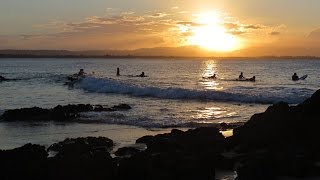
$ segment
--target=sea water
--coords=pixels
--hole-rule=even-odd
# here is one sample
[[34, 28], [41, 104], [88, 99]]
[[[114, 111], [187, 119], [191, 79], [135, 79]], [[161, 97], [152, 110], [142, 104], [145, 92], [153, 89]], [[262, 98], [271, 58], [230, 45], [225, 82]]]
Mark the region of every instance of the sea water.
[[[98, 104], [112, 106], [122, 103], [129, 104], [133, 108], [128, 111], [93, 113], [84, 113], [76, 122], [68, 123], [40, 122], [0, 122], [0, 149], [13, 148], [29, 142], [38, 143], [46, 145], [62, 140], [67, 137], [92, 136], [106, 136], [121, 144], [133, 144], [135, 139], [147, 134], [155, 134], [170, 131], [171, 128], [191, 128], [211, 125], [223, 122], [230, 123], [245, 122], [255, 113], [263, 112], [269, 105], [282, 101], [292, 104], [300, 103], [312, 95], [320, 86], [320, 61], [304, 59], [299, 60], [251, 59], [230, 59], [226, 60], [212, 59], [195, 60], [179, 59], [80, 59], [65, 58], [11, 59], [0, 59], [0, 75], [12, 80], [0, 82], [0, 114], [7, 109], [21, 108], [39, 106], [37, 107], [51, 108], [58, 105], [77, 104]], [[67, 76], [78, 72], [81, 68], [89, 75], [72, 85], [68, 83]], [[256, 82], [242, 81], [236, 81], [241, 71], [247, 77], [256, 76]], [[308, 74], [308, 79], [301, 81], [292, 81], [291, 77], [295, 71], [300, 76]], [[135, 77], [143, 72], [147, 77]], [[217, 74], [217, 79], [205, 78]], [[120, 68], [120, 76], [116, 76], [117, 68]]]

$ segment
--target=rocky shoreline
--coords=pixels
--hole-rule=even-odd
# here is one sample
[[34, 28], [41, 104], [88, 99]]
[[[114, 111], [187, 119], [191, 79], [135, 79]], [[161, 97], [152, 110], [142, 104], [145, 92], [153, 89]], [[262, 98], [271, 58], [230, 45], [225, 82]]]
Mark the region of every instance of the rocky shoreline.
[[26, 108], [17, 109], [9, 110], [5, 111], [0, 117], [0, 120], [7, 121], [71, 121], [76, 119], [80, 117], [80, 113], [87, 112], [100, 112], [130, 110], [131, 108], [129, 105], [125, 104], [121, 104], [110, 107], [108, 107], [101, 105], [82, 104], [78, 104], [76, 105], [73, 104], [64, 106], [59, 105], [51, 109], [46, 109], [38, 107]]
[[[286, 177], [303, 178], [320, 176], [320, 145], [318, 141], [320, 136], [316, 129], [320, 126], [320, 89], [311, 98], [296, 106], [290, 106], [285, 103], [279, 103], [271, 106], [263, 113], [253, 115], [249, 121], [242, 126], [235, 128], [233, 136], [226, 138], [222, 135], [219, 128], [213, 127], [207, 127], [192, 129], [185, 131], [174, 129], [169, 133], [142, 137], [136, 140], [136, 143], [145, 143], [148, 149], [142, 150], [131, 147], [123, 147], [114, 152], [114, 141], [105, 137], [92, 137], [69, 139], [53, 144], [48, 148], [38, 145], [28, 144], [16, 149], [0, 151], [1, 179], [9, 180], [16, 179], [47, 179], [51, 180], [62, 179], [90, 179], [94, 180], [111, 179], [121, 180], [132, 179], [152, 180], [179, 179], [196, 180], [194, 179], [214, 180], [216, 170], [232, 170], [237, 171], [237, 180], [271, 180], [280, 177]], [[73, 119], [81, 112], [101, 110], [100, 105], [98, 109], [91, 105], [77, 106], [73, 108], [69, 105], [51, 109], [38, 109], [41, 114], [33, 113], [35, 109], [27, 109], [6, 111], [2, 116], [2, 120], [9, 121], [21, 120], [25, 121], [31, 117], [42, 117], [37, 119], [63, 121]], [[122, 110], [131, 109], [127, 106], [120, 106], [124, 108], [112, 108], [107, 110]], [[70, 109], [78, 109], [72, 112]], [[57, 111], [60, 115], [56, 117]]]

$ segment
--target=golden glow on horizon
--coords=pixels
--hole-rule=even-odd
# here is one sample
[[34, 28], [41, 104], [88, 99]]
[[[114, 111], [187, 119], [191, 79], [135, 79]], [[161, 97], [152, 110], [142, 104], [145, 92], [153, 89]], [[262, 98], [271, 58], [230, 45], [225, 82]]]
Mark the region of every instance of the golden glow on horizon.
[[240, 47], [239, 46], [239, 40], [233, 35], [227, 32], [227, 30], [223, 27], [223, 23], [220, 14], [217, 12], [211, 12], [207, 13], [203, 13], [195, 15], [198, 25], [191, 30], [193, 34], [193, 35], [188, 38], [189, 43], [192, 45], [196, 45], [208, 50], [226, 52], [235, 50]]

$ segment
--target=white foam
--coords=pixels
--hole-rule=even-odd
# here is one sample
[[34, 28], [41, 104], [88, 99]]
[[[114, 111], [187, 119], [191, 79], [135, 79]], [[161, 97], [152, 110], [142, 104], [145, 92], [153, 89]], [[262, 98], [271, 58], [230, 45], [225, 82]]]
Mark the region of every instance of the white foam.
[[252, 88], [248, 89], [244, 87], [235, 87], [231, 89], [227, 89], [223, 91], [211, 90], [198, 90], [178, 88], [171, 88], [151, 87], [128, 83], [112, 79], [108, 79], [92, 77], [86, 77], [76, 86], [83, 89], [88, 92], [102, 93], [125, 94], [140, 97], [150, 97], [166, 99], [178, 99], [201, 100], [223, 102], [236, 102], [247, 103], [270, 104], [276, 103], [281, 101], [286, 102], [291, 104], [295, 104], [299, 103], [303, 101], [311, 95], [313, 91], [308, 89], [283, 88], [279, 87], [272, 87]]

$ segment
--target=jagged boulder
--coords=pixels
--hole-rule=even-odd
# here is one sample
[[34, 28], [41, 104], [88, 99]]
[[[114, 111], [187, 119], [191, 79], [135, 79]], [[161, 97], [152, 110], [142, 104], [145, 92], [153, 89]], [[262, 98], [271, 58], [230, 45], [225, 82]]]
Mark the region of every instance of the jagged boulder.
[[[255, 148], [278, 145], [296, 145], [311, 146], [315, 147], [315, 143], [320, 137], [316, 130], [316, 129], [320, 128], [320, 90], [318, 90], [313, 96], [304, 102], [296, 106], [290, 106], [285, 103], [279, 103], [271, 106], [263, 113], [253, 115], [249, 121], [242, 126], [235, 129], [234, 130], [233, 136], [228, 139], [236, 145], [249, 148]], [[316, 145], [318, 149], [320, 146]]]
[[243, 154], [240, 162], [242, 164], [238, 169], [238, 180], [246, 179], [263, 179], [260, 174], [264, 174], [265, 179], [273, 179], [280, 176], [289, 176], [303, 178], [313, 176], [320, 176], [320, 168], [317, 164], [320, 160], [320, 144], [318, 142], [320, 136], [317, 130], [320, 126], [320, 89], [304, 102], [296, 106], [290, 106], [285, 103], [279, 103], [271, 106], [263, 113], [253, 115], [249, 121], [242, 126], [234, 130], [234, 135], [226, 140], [230, 147]]

